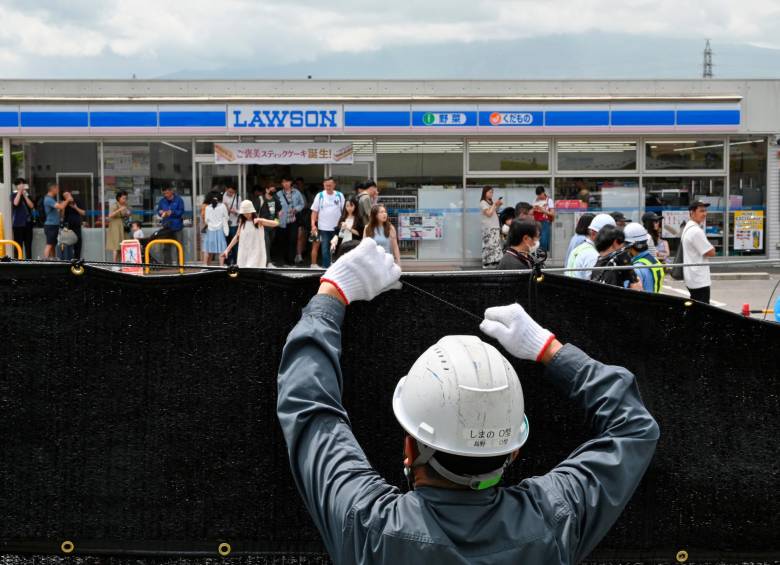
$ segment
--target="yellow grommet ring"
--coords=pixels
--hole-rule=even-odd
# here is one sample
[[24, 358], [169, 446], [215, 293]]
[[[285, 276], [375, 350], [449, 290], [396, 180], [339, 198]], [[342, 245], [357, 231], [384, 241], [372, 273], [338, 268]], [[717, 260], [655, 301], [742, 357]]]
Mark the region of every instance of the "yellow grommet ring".
[[71, 270], [72, 274], [79, 276], [83, 274], [85, 270], [84, 270], [83, 266], [78, 265], [80, 266], [72, 266], [70, 270]]
[[229, 555], [231, 553], [232, 549], [231, 545], [228, 543], [224, 542], [220, 544], [219, 543], [218, 550], [219, 555], [224, 557]]
[[685, 563], [688, 559], [689, 556], [687, 551], [683, 550], [681, 550], [677, 552], [676, 557], [677, 562], [681, 563]]
[[75, 547], [74, 543], [71, 541], [67, 540], [62, 542], [61, 547], [61, 551], [66, 554], [70, 554], [74, 551]]
[[536, 281], [538, 283], [540, 283], [544, 281], [544, 275], [542, 275], [538, 277], [537, 276]]
[[693, 301], [685, 301], [684, 304], [685, 307], [689, 307], [693, 306]]
[[237, 278], [239, 274], [238, 271], [230, 271], [232, 272], [228, 272], [228, 276], [231, 278]]

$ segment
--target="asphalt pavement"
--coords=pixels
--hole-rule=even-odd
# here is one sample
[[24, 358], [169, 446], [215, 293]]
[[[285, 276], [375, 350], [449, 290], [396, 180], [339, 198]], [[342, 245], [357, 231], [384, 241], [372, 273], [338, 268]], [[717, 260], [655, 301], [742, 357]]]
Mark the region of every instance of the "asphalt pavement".
[[[731, 311], [741, 313], [743, 304], [748, 303], [751, 309], [765, 309], [772, 293], [780, 278], [780, 272], [775, 270], [759, 269], [752, 271], [745, 269], [744, 274], [745, 278], [736, 279], [720, 279], [714, 272], [711, 290], [711, 304]], [[674, 280], [667, 276], [664, 282], [663, 293], [675, 296], [689, 297], [689, 294], [683, 282]], [[779, 286], [768, 308], [772, 309], [780, 293]], [[773, 314], [768, 314], [766, 319], [773, 319]], [[759, 314], [752, 317], [761, 317]]]

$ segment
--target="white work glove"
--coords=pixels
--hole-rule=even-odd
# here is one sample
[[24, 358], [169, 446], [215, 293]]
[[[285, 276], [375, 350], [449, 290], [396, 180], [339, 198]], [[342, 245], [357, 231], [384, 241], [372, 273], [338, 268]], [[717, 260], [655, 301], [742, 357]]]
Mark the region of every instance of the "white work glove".
[[400, 278], [401, 270], [390, 255], [371, 238], [364, 238], [356, 248], [341, 257], [327, 269], [319, 281], [333, 284], [348, 304], [357, 300], [371, 300], [384, 291], [393, 288], [401, 288]]
[[545, 351], [555, 338], [551, 332], [543, 328], [527, 314], [523, 307], [516, 303], [511, 305], [488, 308], [484, 313], [485, 318], [479, 328], [486, 334], [495, 339], [510, 353], [517, 358], [540, 362]]

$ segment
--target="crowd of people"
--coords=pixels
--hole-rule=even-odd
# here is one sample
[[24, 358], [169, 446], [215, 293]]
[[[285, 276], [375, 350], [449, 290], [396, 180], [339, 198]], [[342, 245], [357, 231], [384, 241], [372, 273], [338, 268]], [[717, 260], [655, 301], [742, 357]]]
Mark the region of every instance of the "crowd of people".
[[[318, 190], [305, 190], [302, 178], [282, 177], [279, 191], [275, 181], [254, 188], [252, 197], [242, 201], [234, 184], [215, 186], [204, 198], [200, 208], [202, 262], [243, 267], [305, 266], [328, 268], [335, 258], [365, 237], [373, 238], [400, 265], [399, 237], [385, 207], [378, 202], [379, 187], [371, 179], [357, 184], [348, 196], [337, 189], [335, 178], [325, 178]], [[667, 270], [665, 263], [684, 261], [693, 265], [681, 271], [692, 298], [709, 303], [710, 277], [707, 265], [695, 266], [716, 253], [701, 227], [706, 219], [707, 203], [696, 200], [689, 205], [690, 219], [683, 227], [679, 257], [671, 258], [669, 244], [661, 237], [663, 217], [647, 211], [638, 222], [629, 222], [622, 212], [581, 214], [563, 260], [569, 276], [652, 293], [660, 293]], [[480, 198], [482, 254], [482, 268], [527, 269], [543, 264], [550, 247], [551, 225], [556, 216], [554, 204], [543, 186], [537, 187], [534, 203], [520, 202], [513, 207], [504, 206], [504, 199], [490, 186], [484, 186]], [[38, 204], [31, 198], [25, 178], [17, 178], [11, 195], [13, 236], [31, 258], [34, 217], [41, 217], [46, 241], [43, 258], [81, 258], [81, 226], [87, 210], [76, 196], [52, 182]], [[152, 239], [171, 239], [181, 242], [185, 208], [183, 199], [170, 187], [164, 187], [155, 211], [161, 226], [147, 239], [128, 204], [128, 192], [119, 190], [106, 215], [106, 248], [118, 262], [122, 241], [131, 236], [145, 244]], [[159, 261], [173, 263], [172, 246], [163, 246]], [[600, 270], [596, 267], [625, 267], [613, 270]]]
[[[690, 220], [684, 225], [680, 244], [682, 251], [677, 258], [670, 257], [669, 243], [662, 238], [662, 217], [651, 210], [642, 215], [641, 222], [630, 222], [622, 212], [582, 214], [578, 219], [574, 234], [569, 242], [564, 261], [568, 276], [650, 293], [661, 293], [669, 262], [684, 262], [692, 264], [682, 268], [682, 276], [692, 298], [708, 304], [710, 299], [710, 278], [708, 265], [698, 265], [715, 254], [715, 249], [707, 239], [702, 226], [706, 218], [707, 203], [696, 200], [689, 205]], [[483, 268], [496, 268], [501, 270], [530, 269], [543, 264], [549, 251], [551, 222], [555, 219], [554, 203], [547, 197], [544, 187], [537, 187], [535, 203], [520, 202], [514, 207], [503, 207], [503, 197], [494, 195], [494, 188], [485, 185], [480, 198]], [[615, 269], [597, 269], [600, 267], [622, 267]]]
[[263, 186], [256, 186], [250, 199], [241, 201], [234, 186], [216, 186], [204, 199], [201, 205], [203, 263], [208, 264], [215, 256], [220, 265], [236, 265], [240, 267], [297, 267], [328, 268], [334, 259], [356, 245], [364, 237], [372, 238], [400, 264], [400, 252], [396, 229], [391, 222], [386, 208], [377, 202], [379, 192], [375, 182], [371, 180], [356, 184], [353, 194], [346, 195], [337, 189], [336, 181], [331, 177], [324, 179], [320, 189], [312, 192], [304, 189], [303, 180], [283, 175], [280, 185], [272, 181]]

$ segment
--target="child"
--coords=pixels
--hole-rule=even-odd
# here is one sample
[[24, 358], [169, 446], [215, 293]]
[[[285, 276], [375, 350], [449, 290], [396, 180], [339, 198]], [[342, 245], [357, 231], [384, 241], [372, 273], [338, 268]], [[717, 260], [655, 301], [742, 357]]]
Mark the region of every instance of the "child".
[[145, 237], [141, 225], [140, 221], [132, 221], [131, 224], [131, 230], [133, 238], [139, 240], [143, 239]]
[[265, 244], [264, 228], [274, 228], [278, 226], [278, 221], [259, 218], [252, 202], [244, 199], [239, 206], [239, 221], [238, 228], [234, 237], [220, 257], [224, 260], [235, 245], [239, 243], [237, 258], [237, 264], [239, 268], [265, 268], [267, 264], [267, 258]]

